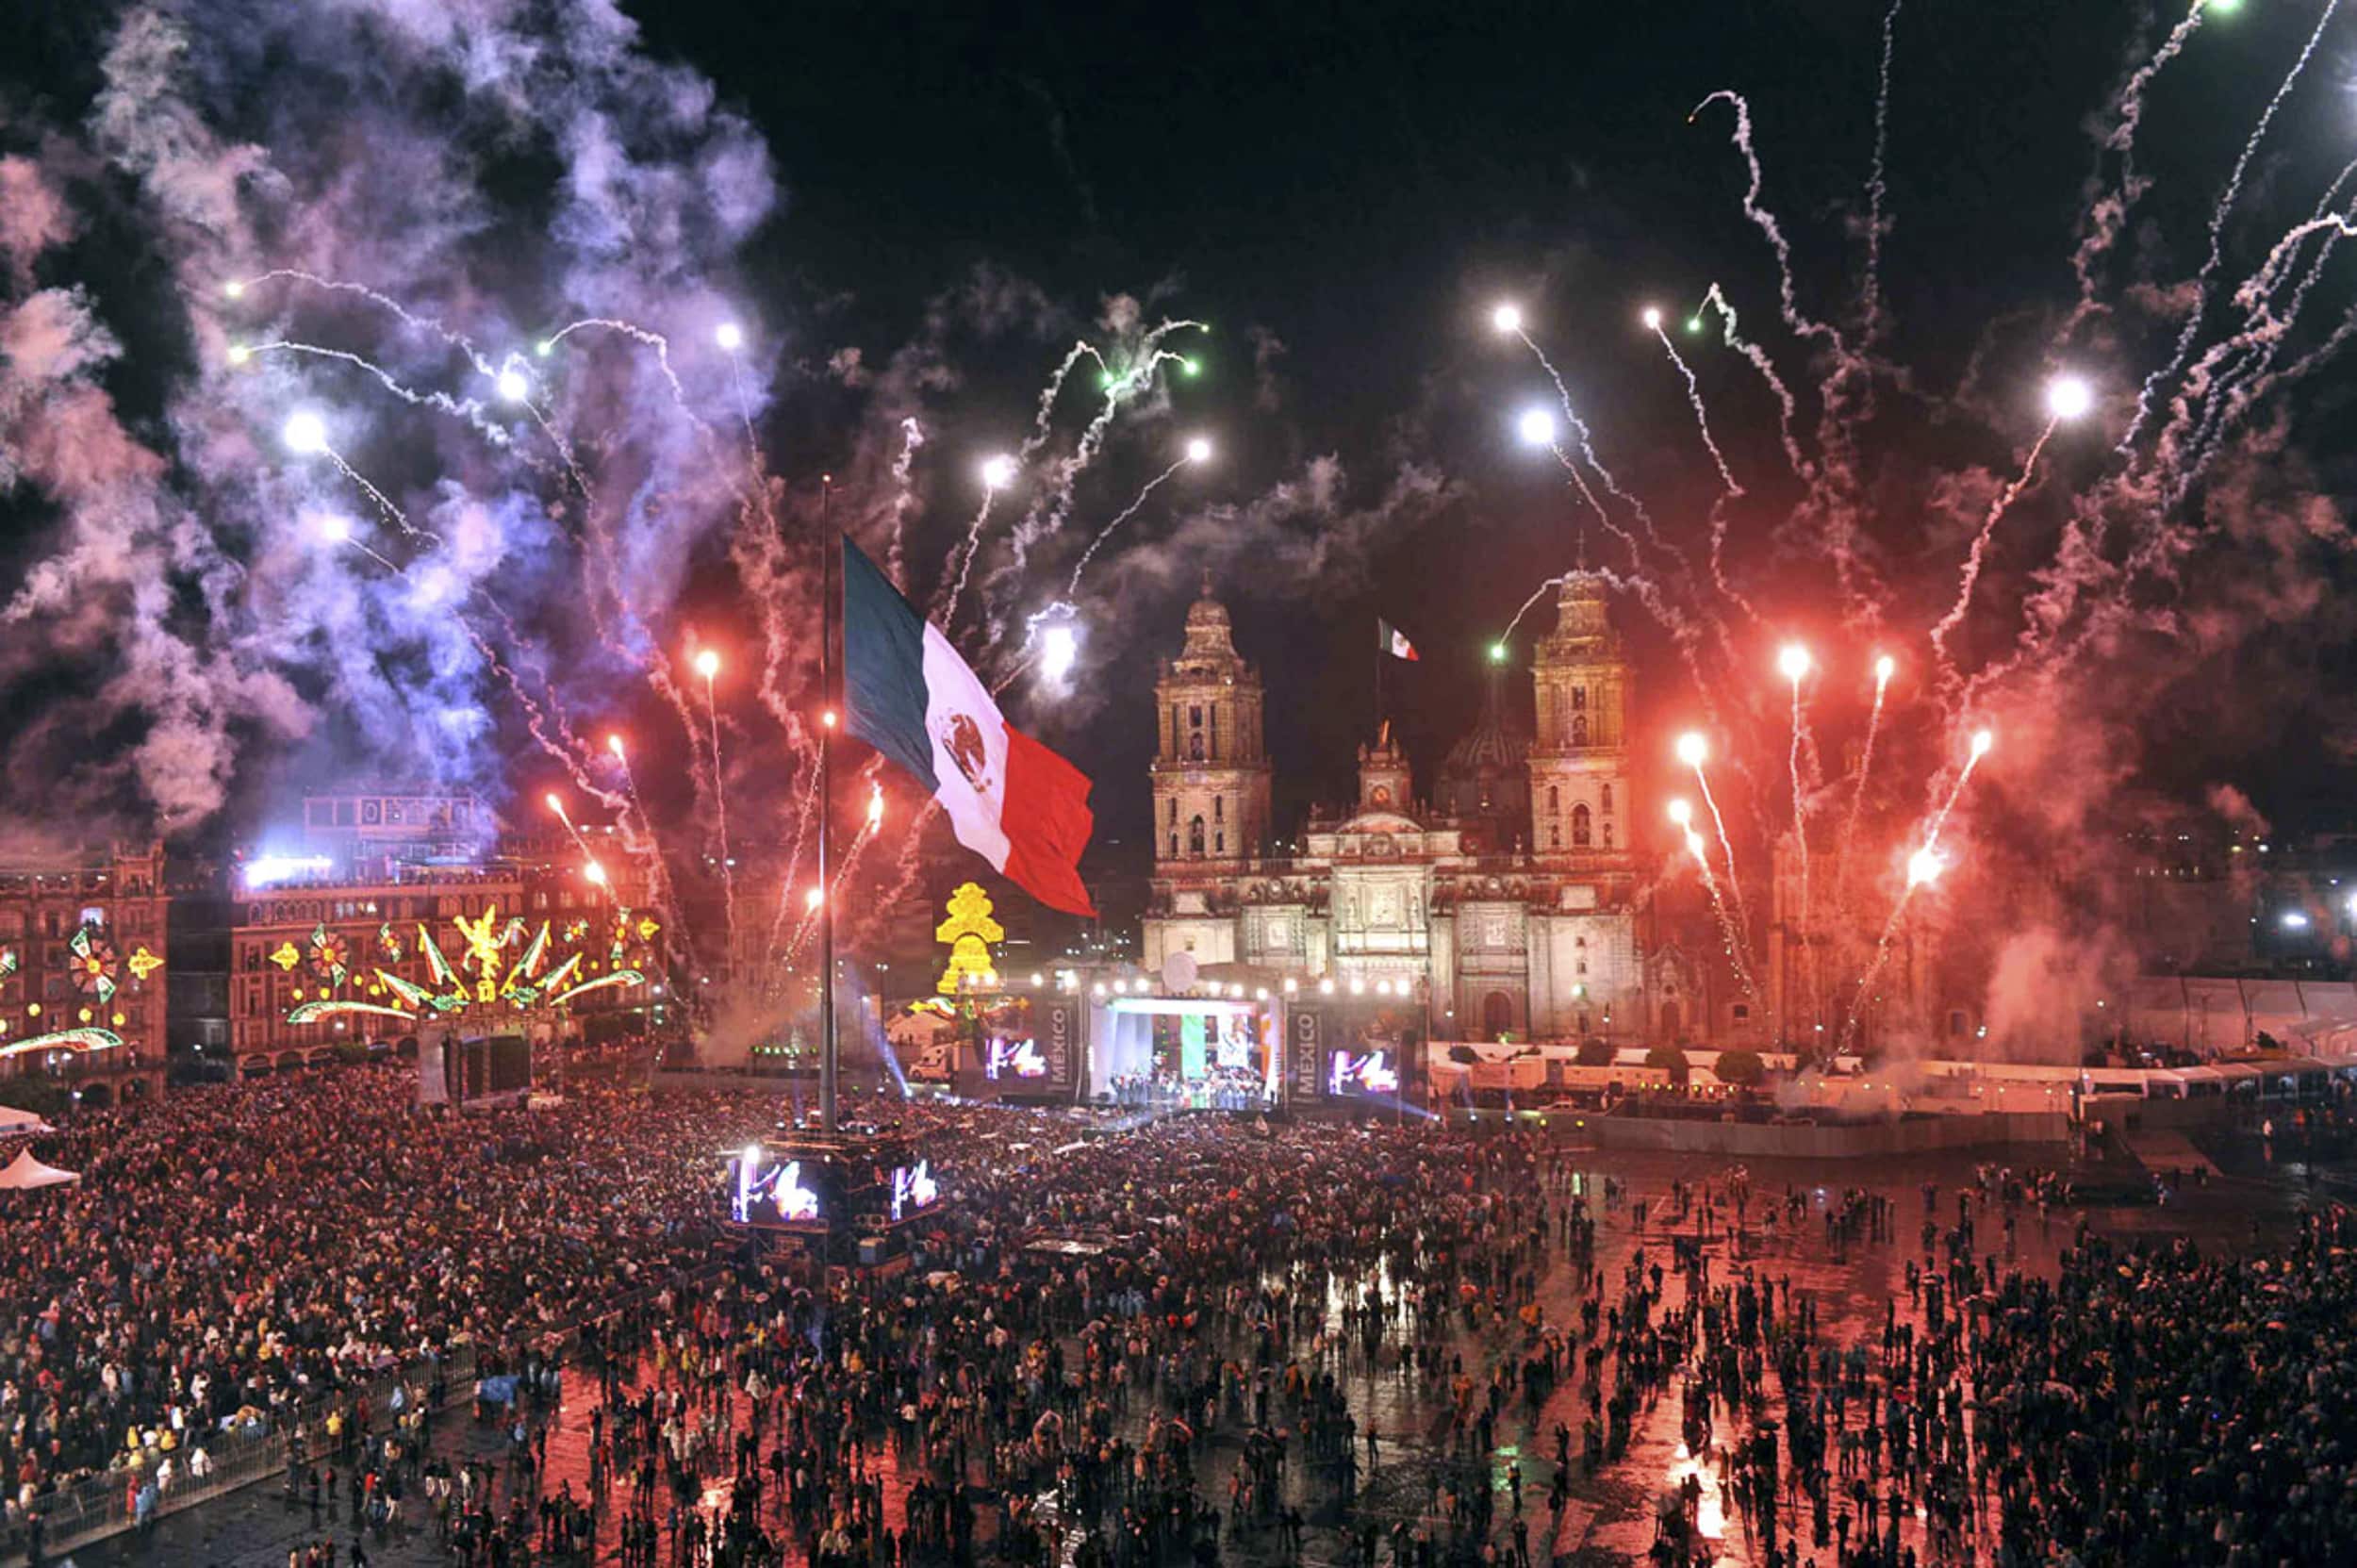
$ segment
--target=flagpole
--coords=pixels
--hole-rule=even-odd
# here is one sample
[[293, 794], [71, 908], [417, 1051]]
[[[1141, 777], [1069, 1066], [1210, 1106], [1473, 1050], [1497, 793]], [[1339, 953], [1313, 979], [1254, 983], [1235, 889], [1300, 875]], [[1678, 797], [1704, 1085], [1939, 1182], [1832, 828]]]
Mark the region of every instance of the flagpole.
[[823, 474], [821, 502], [822, 603], [820, 663], [822, 713], [819, 744], [817, 793], [818, 826], [816, 862], [820, 903], [819, 942], [821, 1027], [820, 1032], [821, 1065], [820, 1105], [822, 1129], [830, 1135], [837, 1131], [839, 1049], [834, 1005], [833, 900], [830, 882], [832, 741], [838, 717], [832, 644], [836, 627], [834, 564], [837, 547], [831, 525], [832, 474]]

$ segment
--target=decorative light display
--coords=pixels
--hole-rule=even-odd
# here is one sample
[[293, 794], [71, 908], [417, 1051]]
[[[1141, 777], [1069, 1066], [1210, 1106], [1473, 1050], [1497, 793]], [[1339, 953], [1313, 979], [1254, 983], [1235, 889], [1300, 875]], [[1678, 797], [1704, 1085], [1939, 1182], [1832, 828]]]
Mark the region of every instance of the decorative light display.
[[104, 936], [85, 926], [78, 929], [69, 945], [73, 959], [71, 971], [76, 989], [84, 995], [95, 997], [100, 1006], [109, 1002], [116, 992], [120, 964], [116, 949]]
[[936, 927], [936, 941], [951, 948], [948, 964], [937, 984], [937, 991], [949, 996], [977, 986], [993, 987], [997, 982], [989, 944], [1003, 940], [1004, 930], [992, 916], [993, 904], [980, 884], [968, 881], [954, 890], [947, 902], [947, 918]]

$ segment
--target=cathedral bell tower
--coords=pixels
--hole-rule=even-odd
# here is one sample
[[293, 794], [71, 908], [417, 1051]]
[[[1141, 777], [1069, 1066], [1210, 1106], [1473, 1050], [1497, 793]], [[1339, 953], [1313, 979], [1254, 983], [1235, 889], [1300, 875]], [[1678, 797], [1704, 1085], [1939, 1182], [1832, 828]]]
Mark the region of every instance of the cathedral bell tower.
[[1207, 572], [1201, 596], [1187, 612], [1184, 646], [1177, 657], [1162, 660], [1156, 690], [1159, 745], [1151, 774], [1157, 877], [1181, 873], [1191, 867], [1229, 868], [1261, 850], [1269, 826], [1270, 767], [1263, 747], [1263, 689], [1256, 670], [1234, 651], [1228, 613], [1212, 596]]
[[1537, 651], [1533, 672], [1536, 700], [1536, 737], [1528, 754], [1533, 850], [1541, 856], [1583, 859], [1600, 868], [1625, 858], [1631, 848], [1629, 827], [1635, 814], [1628, 788], [1624, 717], [1630, 694], [1630, 671], [1622, 645], [1607, 615], [1602, 577], [1582, 568], [1566, 576], [1558, 593], [1557, 627]]

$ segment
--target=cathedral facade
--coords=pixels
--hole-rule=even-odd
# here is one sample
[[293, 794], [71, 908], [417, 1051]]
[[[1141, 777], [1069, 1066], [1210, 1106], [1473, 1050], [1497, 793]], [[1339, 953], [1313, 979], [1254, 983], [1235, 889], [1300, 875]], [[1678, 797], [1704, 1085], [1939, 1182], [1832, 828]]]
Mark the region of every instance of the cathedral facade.
[[1228, 613], [1208, 591], [1189, 609], [1181, 651], [1162, 662], [1156, 689], [1159, 744], [1153, 764], [1154, 871], [1141, 955], [1154, 973], [1176, 952], [1282, 979], [1420, 1001], [1435, 1040], [1636, 1040], [1686, 1038], [1710, 1030], [1707, 972], [1664, 929], [1643, 897], [1656, 867], [1640, 846], [1641, 806], [1629, 768], [1628, 718], [1634, 697], [1632, 671], [1606, 606], [1602, 578], [1580, 570], [1561, 584], [1556, 626], [1534, 658], [1535, 734], [1509, 717], [1503, 664], [1493, 664], [1481, 719], [1449, 752], [1432, 799], [1417, 797], [1407, 757], [1387, 730], [1359, 751], [1357, 799], [1345, 810], [1314, 810], [1289, 854], [1270, 853], [1270, 767], [1263, 745], [1263, 692], [1257, 669], [1235, 650]]

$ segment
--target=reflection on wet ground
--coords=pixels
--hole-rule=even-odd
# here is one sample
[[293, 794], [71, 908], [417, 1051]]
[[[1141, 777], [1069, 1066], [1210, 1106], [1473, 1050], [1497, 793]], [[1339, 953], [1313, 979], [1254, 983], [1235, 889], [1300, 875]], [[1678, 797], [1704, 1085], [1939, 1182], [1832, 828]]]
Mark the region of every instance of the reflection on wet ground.
[[[1276, 1523], [1223, 1533], [1220, 1557], [1248, 1562], [1359, 1563], [1369, 1528], [1381, 1563], [1393, 1561], [1394, 1526], [1446, 1543], [1475, 1488], [1489, 1492], [1498, 1562], [1558, 1560], [1584, 1564], [1646, 1561], [1663, 1510], [1687, 1508], [1710, 1560], [1734, 1568], [1765, 1560], [1754, 1522], [1734, 1506], [1720, 1455], [1746, 1428], [1722, 1414], [1703, 1453], [1689, 1452], [1674, 1373], [1658, 1397], [1637, 1402], [1626, 1449], [1590, 1476], [1580, 1466], [1580, 1434], [1589, 1408], [1576, 1346], [1564, 1377], [1537, 1410], [1520, 1397], [1507, 1402], [1486, 1454], [1453, 1441], [1449, 1379], [1406, 1378], [1343, 1347], [1329, 1353], [1360, 1432], [1379, 1435], [1344, 1507], [1335, 1475], [1288, 1461], [1284, 1494], [1310, 1521], [1298, 1552], [1289, 1555]], [[1843, 1345], [1879, 1337], [1887, 1321], [1922, 1323], [1905, 1284], [1906, 1262], [1920, 1261], [1925, 1183], [1937, 1184], [1944, 1218], [1978, 1163], [1968, 1155], [1899, 1162], [1751, 1162], [1749, 1225], [1730, 1235], [1728, 1209], [1697, 1243], [1715, 1284], [1751, 1278], [1816, 1306], [1820, 1337]], [[1982, 1248], [2024, 1268], [2051, 1272], [2077, 1229], [2125, 1238], [2189, 1236], [2205, 1246], [2238, 1246], [2287, 1226], [2301, 1204], [2357, 1192], [2350, 1170], [2283, 1157], [2258, 1138], [2195, 1138], [2199, 1160], [2155, 1161], [2168, 1201], [2085, 1208], [2022, 1206], [2006, 1228], [1993, 1211], [1981, 1232]], [[1545, 1320], [1578, 1340], [1581, 1305], [1596, 1269], [1610, 1301], [1637, 1254], [1670, 1266], [1672, 1181], [1723, 1190], [1734, 1161], [1566, 1151], [1564, 1191], [1582, 1190], [1600, 1222], [1594, 1258], [1575, 1263], [1554, 1246], [1538, 1299]], [[355, 1533], [348, 1514], [313, 1517], [266, 1483], [167, 1519], [150, 1540], [117, 1539], [73, 1554], [85, 1568], [122, 1564], [277, 1568], [312, 1541], [333, 1539], [343, 1564]], [[543, 1485], [587, 1494], [594, 1380], [569, 1374], [548, 1443]], [[450, 1563], [414, 1491], [404, 1520], [366, 1539], [368, 1561], [397, 1567]], [[1865, 1189], [1891, 1202], [1890, 1239], [1838, 1244], [1822, 1218], [1849, 1189]], [[1455, 1319], [1450, 1345], [1477, 1387], [1493, 1365], [1522, 1357], [1520, 1324], [1469, 1330]], [[497, 1425], [476, 1426], [462, 1407], [438, 1418], [432, 1446], [445, 1457], [499, 1460], [506, 1439]], [[1242, 1430], [1223, 1420], [1195, 1463], [1200, 1494], [1222, 1505], [1243, 1458]], [[914, 1471], [885, 1441], [876, 1446], [887, 1522], [899, 1532]], [[2076, 1167], [2088, 1178], [2133, 1189], [2145, 1172], [2123, 1156]], [[1559, 1514], [1550, 1508], [1559, 1425], [1569, 1429], [1572, 1459]], [[1325, 1293], [1328, 1326], [1339, 1331], [1343, 1309], [1364, 1281], [1332, 1281]], [[596, 1562], [620, 1562], [615, 1509], [601, 1516]], [[1800, 1224], [1762, 1225], [1763, 1213], [1793, 1197], [1805, 1210]], [[1929, 1559], [1920, 1518], [1901, 1522], [1901, 1540]], [[1123, 1420], [1126, 1436], [1143, 1435], [1147, 1401], [1134, 1400]], [[1786, 1510], [1778, 1536], [1807, 1541], [1806, 1524]], [[717, 1476], [705, 1502], [725, 1509], [729, 1477]], [[2052, 1164], [2059, 1150], [2019, 1150], [2021, 1164]], [[1600, 1199], [1607, 1174], [1624, 1192], [1609, 1210]], [[1056, 1517], [1057, 1498], [1039, 1499], [1043, 1517]], [[1067, 1562], [1078, 1549], [1077, 1530], [1063, 1539]], [[1403, 1281], [1376, 1280], [1390, 1300]], [[1664, 1301], [1685, 1298], [1673, 1275]], [[677, 1561], [668, 1536], [657, 1561]]]

